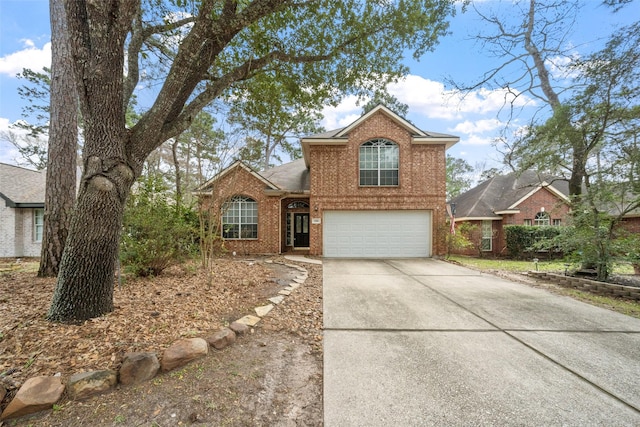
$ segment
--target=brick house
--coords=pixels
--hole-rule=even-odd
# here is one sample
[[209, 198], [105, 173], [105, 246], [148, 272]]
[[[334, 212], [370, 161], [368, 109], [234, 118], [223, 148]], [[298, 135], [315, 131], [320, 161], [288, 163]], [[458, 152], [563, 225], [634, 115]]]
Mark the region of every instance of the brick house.
[[330, 257], [425, 257], [444, 254], [444, 243], [437, 233], [438, 226], [445, 223], [446, 211], [445, 187], [446, 183], [445, 151], [460, 139], [455, 136], [422, 131], [381, 104], [343, 128], [301, 139], [303, 158], [259, 173], [239, 160], [195, 190], [204, 208], [219, 216], [221, 235], [228, 250], [246, 254], [297, 252]]
[[11, 258], [20, 257], [39, 257], [40, 255], [43, 231], [46, 173], [42, 171], [35, 171], [16, 166], [0, 163], [0, 258], [7, 257]]
[[[457, 227], [466, 222], [476, 225], [481, 233], [480, 250], [496, 255], [503, 254], [506, 250], [504, 225], [523, 225], [558, 226], [566, 224], [570, 210], [569, 205], [569, 190], [568, 181], [548, 176], [543, 176], [533, 171], [526, 171], [520, 174], [513, 173], [495, 176], [453, 199], [449, 203], [449, 210], [455, 205], [455, 223]], [[640, 232], [640, 212], [634, 211], [622, 217], [621, 226], [631, 232]], [[476, 248], [459, 251], [464, 254], [477, 255]]]

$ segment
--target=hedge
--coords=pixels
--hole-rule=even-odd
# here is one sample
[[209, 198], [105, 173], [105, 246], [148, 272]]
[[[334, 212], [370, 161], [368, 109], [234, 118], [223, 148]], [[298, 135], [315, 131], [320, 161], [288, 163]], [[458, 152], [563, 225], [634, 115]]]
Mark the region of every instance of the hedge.
[[542, 251], [548, 251], [553, 248], [553, 241], [561, 232], [561, 227], [553, 226], [536, 226], [514, 225], [504, 226], [506, 246], [509, 256], [516, 259], [524, 258], [534, 253]]

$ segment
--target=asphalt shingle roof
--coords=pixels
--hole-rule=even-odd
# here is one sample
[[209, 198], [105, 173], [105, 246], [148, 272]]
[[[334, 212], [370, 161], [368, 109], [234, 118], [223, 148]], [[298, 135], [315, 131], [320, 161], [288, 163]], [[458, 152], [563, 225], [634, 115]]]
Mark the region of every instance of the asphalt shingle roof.
[[44, 205], [45, 198], [46, 178], [46, 171], [35, 171], [12, 165], [0, 163], [0, 198], [4, 199], [6, 204], [13, 207], [17, 204], [40, 204]]
[[304, 159], [299, 159], [294, 161], [268, 169], [258, 173], [263, 177], [279, 187], [280, 189], [292, 192], [298, 192], [310, 190], [310, 182], [309, 171], [305, 164]]
[[565, 196], [569, 195], [568, 188], [568, 181], [555, 178], [549, 175], [541, 175], [533, 171], [526, 171], [520, 174], [512, 173], [505, 175], [497, 175], [449, 201], [456, 204], [456, 217], [463, 218], [489, 218], [498, 216], [494, 213], [502, 211], [510, 208], [528, 194], [545, 183]]

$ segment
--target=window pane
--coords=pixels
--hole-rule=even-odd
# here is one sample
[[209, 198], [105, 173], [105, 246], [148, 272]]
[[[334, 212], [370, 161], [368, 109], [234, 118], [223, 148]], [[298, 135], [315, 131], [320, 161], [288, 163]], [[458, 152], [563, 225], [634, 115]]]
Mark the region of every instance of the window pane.
[[398, 186], [399, 152], [398, 146], [394, 142], [384, 139], [375, 139], [361, 144], [359, 155], [360, 185], [365, 186]]
[[34, 226], [33, 233], [35, 242], [41, 242], [43, 237], [44, 213], [44, 209], [34, 209], [33, 214], [34, 222]]
[[257, 238], [257, 225], [258, 219], [257, 202], [249, 198], [242, 196], [234, 196], [231, 200], [223, 205], [222, 220], [222, 237], [226, 239], [253, 239]]

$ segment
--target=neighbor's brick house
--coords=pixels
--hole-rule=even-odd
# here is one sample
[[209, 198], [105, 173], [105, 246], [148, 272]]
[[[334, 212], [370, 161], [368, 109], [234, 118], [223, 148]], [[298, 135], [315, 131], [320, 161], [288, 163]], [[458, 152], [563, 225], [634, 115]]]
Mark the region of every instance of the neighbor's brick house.
[[281, 253], [290, 251], [335, 257], [418, 257], [444, 254], [444, 242], [436, 231], [446, 218], [445, 186], [446, 182], [445, 151], [460, 139], [454, 136], [423, 131], [380, 104], [347, 127], [301, 139], [303, 158], [259, 173], [238, 160], [195, 191], [204, 207], [220, 217], [221, 231], [227, 249], [241, 253]]
[[46, 176], [45, 171], [35, 171], [12, 165], [0, 163], [0, 258], [5, 257], [13, 258], [18, 257], [36, 257], [40, 256], [43, 233], [45, 186]]
[[[484, 252], [499, 255], [505, 254], [506, 248], [504, 225], [543, 225], [558, 226], [566, 224], [570, 212], [568, 181], [550, 176], [543, 176], [533, 171], [526, 171], [520, 174], [514, 173], [495, 176], [453, 199], [448, 204], [455, 207], [455, 222], [457, 227], [466, 222], [475, 225], [481, 234], [480, 250]], [[640, 233], [640, 212], [629, 212], [622, 219], [621, 226], [631, 232]], [[457, 253], [477, 255], [477, 248], [468, 248]]]

